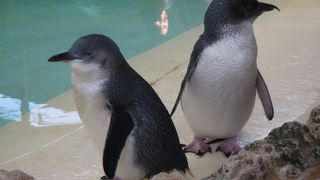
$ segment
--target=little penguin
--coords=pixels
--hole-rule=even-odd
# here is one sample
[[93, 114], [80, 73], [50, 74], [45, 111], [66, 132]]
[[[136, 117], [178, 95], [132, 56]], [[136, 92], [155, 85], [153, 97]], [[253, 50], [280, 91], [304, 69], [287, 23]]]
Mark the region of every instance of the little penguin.
[[207, 152], [211, 152], [211, 148], [204, 140], [212, 139], [210, 140], [226, 139], [218, 148], [228, 156], [235, 154], [241, 150], [235, 139], [236, 135], [240, 132], [248, 120], [253, 110], [257, 90], [266, 115], [269, 120], [273, 119], [274, 113], [272, 102], [266, 85], [257, 67], [257, 46], [253, 28], [253, 24], [256, 18], [264, 12], [280, 8], [270, 4], [263, 3], [256, 0], [213, 0], [206, 11], [204, 22], [204, 31], [196, 42], [192, 52], [186, 74], [183, 79], [177, 99], [171, 113], [171, 117], [175, 111], [180, 100], [184, 115], [194, 133], [194, 139], [184, 148], [185, 152], [192, 152], [200, 156]]
[[98, 34], [91, 34], [79, 38], [68, 51], [53, 56], [48, 59], [49, 62], [63, 61], [71, 66], [72, 74], [72, 88], [75, 101], [78, 112], [83, 123], [103, 157], [103, 167], [105, 174], [102, 179], [116, 179], [135, 180], [149, 178], [161, 172], [165, 172], [178, 171], [184, 174], [188, 174], [189, 170], [187, 160], [179, 141], [178, 135], [169, 113], [156, 93], [153, 89], [126, 61], [119, 48], [113, 40], [106, 36]]

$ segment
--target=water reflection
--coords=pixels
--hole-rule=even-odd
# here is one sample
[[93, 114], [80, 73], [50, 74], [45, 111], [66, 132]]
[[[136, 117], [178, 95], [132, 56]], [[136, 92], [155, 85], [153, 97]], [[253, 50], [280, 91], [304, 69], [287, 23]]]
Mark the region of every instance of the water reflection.
[[20, 113], [19, 108], [21, 107], [17, 105], [20, 104], [20, 100], [6, 97], [4, 95], [0, 94], [0, 100], [1, 98], [0, 105], [0, 118], [4, 120], [17, 119], [15, 118], [20, 117]]
[[32, 126], [39, 127], [63, 125], [80, 124], [81, 122], [77, 112], [76, 111], [68, 112], [63, 111], [63, 110], [52, 107], [47, 107], [47, 105], [45, 104], [39, 104], [39, 107], [32, 109], [30, 113], [30, 117], [29, 121]]
[[169, 28], [169, 19], [167, 11], [168, 10], [171, 8], [172, 4], [172, 0], [164, 0], [164, 7], [162, 11], [161, 12], [160, 16], [160, 20], [157, 20], [155, 23], [156, 26], [160, 29], [161, 33], [161, 35], [165, 36], [168, 32]]
[[13, 98], [0, 94], [0, 125], [3, 125], [8, 122], [13, 121], [22, 121], [23, 109], [25, 108], [29, 108], [28, 120], [27, 120], [30, 125], [36, 127], [44, 127], [51, 126], [66, 125], [77, 124], [81, 123], [81, 122], [76, 111], [67, 112], [61, 109], [50, 107], [45, 104], [37, 104], [33, 102], [27, 102], [27, 105], [19, 99]]
[[168, 32], [169, 24], [168, 18], [168, 15], [166, 11], [167, 10], [163, 10], [161, 13], [160, 18], [160, 20], [156, 21], [155, 24], [161, 31], [161, 33], [164, 37]]

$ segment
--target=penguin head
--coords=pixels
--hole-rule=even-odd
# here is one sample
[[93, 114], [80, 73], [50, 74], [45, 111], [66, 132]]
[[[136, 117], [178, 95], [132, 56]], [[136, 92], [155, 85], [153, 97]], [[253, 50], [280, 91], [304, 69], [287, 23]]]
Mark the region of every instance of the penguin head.
[[61, 53], [53, 56], [48, 59], [49, 62], [55, 62], [62, 61], [66, 63], [69, 63], [73, 72], [83, 74], [94, 73], [102, 69], [112, 70], [117, 66], [125, 61], [125, 60], [121, 53], [119, 48], [114, 41], [112, 41], [109, 37], [99, 34], [92, 34], [81, 37], [75, 41], [71, 48], [66, 52]]
[[280, 11], [280, 9], [274, 5], [261, 2], [259, 2], [256, 0], [231, 0], [231, 3], [229, 8], [229, 12], [230, 18], [235, 18], [233, 19], [242, 21], [240, 20], [254, 19], [263, 13], [269, 11], [276, 9], [279, 11]]
[[279, 10], [279, 8], [274, 5], [261, 2], [260, 2], [256, 0], [213, 0], [206, 11], [204, 25], [205, 23], [205, 28], [211, 28], [211, 29], [217, 26], [227, 24], [236, 24], [243, 21], [247, 20], [251, 20], [252, 22], [260, 15], [265, 12], [274, 10], [275, 9]]

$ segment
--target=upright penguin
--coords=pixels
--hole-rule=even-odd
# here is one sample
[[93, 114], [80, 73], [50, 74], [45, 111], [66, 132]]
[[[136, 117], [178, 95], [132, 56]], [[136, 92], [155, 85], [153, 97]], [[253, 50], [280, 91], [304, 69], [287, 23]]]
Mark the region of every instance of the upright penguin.
[[168, 112], [158, 96], [149, 84], [136, 72], [130, 67], [121, 53], [117, 45], [109, 38], [103, 35], [95, 34], [80, 37], [73, 45], [69, 51], [50, 57], [49, 62], [63, 61], [71, 65], [72, 73], [72, 87], [75, 101], [81, 119], [96, 145], [103, 155], [103, 167], [107, 178], [113, 178], [116, 176], [122, 179], [135, 179], [149, 178], [161, 172], [169, 172], [175, 170], [185, 173], [188, 169], [187, 160], [181, 147], [175, 127]]
[[190, 60], [187, 72], [181, 84], [181, 87], [176, 102], [171, 113], [171, 116], [175, 111], [180, 99], [184, 115], [195, 135], [193, 141], [185, 147], [185, 152], [193, 152], [200, 155], [212, 150], [204, 141], [205, 138], [214, 139], [228, 139], [217, 148], [228, 156], [236, 153], [241, 150], [234, 138], [244, 126], [248, 120], [252, 112], [254, 105], [256, 93], [256, 88], [263, 105], [267, 118], [271, 120], [274, 114], [272, 102], [266, 85], [257, 67], [256, 59], [257, 57], [257, 47], [252, 24], [259, 15], [266, 11], [270, 11], [274, 9], [279, 9], [273, 5], [260, 2], [256, 0], [213, 0], [206, 11], [204, 22], [204, 31], [195, 44]]

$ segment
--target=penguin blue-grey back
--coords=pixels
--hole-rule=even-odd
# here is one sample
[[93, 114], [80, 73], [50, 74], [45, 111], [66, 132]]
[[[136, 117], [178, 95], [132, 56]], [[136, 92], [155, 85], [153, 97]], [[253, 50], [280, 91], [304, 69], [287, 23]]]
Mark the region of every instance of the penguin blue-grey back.
[[95, 34], [91, 34], [80, 38], [74, 43], [69, 51], [53, 56], [48, 60], [49, 62], [62, 61], [69, 63], [72, 70], [72, 84], [73, 92], [76, 104], [80, 117], [93, 140], [100, 151], [103, 155], [103, 167], [108, 179], [116, 176], [125, 179], [136, 179], [149, 178], [161, 172], [169, 172], [175, 170], [185, 173], [189, 170], [187, 160], [181, 148], [177, 132], [168, 112], [158, 96], [149, 84], [135, 71], [128, 64], [120, 51], [118, 46], [109, 38], [103, 35]]
[[273, 107], [269, 92], [265, 83], [260, 73], [257, 68], [256, 57], [257, 59], [257, 47], [252, 25], [256, 18], [263, 13], [275, 9], [279, 10], [275, 5], [259, 2], [256, 0], [213, 0], [206, 11], [204, 21], [204, 31], [195, 44], [190, 59], [186, 74], [182, 81], [179, 93], [171, 113], [172, 117], [181, 99], [182, 110], [191, 128], [194, 132], [195, 136], [192, 142], [186, 146], [185, 151], [194, 153], [201, 155], [211, 150], [209, 146], [202, 140], [206, 138], [215, 139], [230, 139], [223, 144], [218, 147], [228, 155], [239, 152], [240, 148], [236, 143], [234, 138], [243, 127], [251, 115], [253, 108], [257, 89], [267, 117], [270, 121], [274, 115]]

